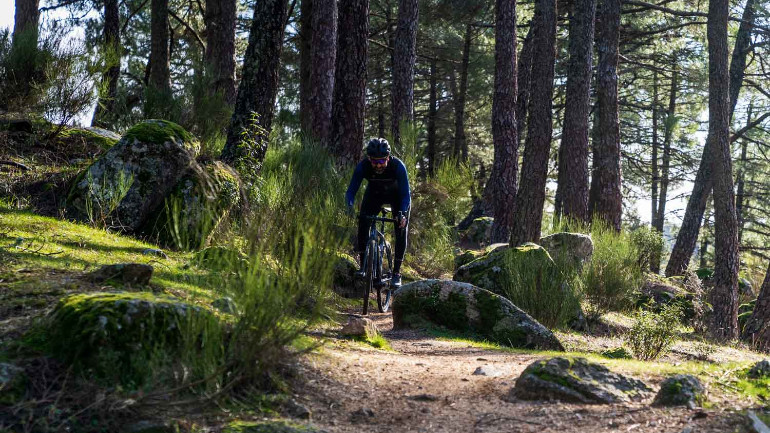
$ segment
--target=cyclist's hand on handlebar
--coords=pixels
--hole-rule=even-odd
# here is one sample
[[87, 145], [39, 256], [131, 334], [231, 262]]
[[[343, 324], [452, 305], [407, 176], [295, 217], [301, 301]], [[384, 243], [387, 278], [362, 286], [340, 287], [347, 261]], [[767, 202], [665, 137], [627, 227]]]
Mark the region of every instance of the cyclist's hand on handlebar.
[[396, 218], [398, 222], [398, 227], [401, 228], [405, 228], [407, 223], [407, 218], [404, 214], [403, 212], [399, 212]]

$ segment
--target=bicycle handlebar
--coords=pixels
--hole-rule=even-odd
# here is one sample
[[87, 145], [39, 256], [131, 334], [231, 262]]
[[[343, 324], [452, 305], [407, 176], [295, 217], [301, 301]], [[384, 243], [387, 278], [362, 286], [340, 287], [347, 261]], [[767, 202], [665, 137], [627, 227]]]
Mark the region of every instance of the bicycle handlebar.
[[375, 216], [366, 216], [365, 218], [370, 221], [375, 220], [373, 221], [393, 222], [395, 223], [400, 221], [396, 220], [398, 219], [387, 218]]

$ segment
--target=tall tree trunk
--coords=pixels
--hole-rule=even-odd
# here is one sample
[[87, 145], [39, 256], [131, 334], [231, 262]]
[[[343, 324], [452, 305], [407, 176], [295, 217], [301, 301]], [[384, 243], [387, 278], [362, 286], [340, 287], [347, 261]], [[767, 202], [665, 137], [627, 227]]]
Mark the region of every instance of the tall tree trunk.
[[383, 87], [382, 78], [380, 78], [378, 86], [378, 137], [385, 138], [386, 131], [386, 127], [385, 116], [386, 106], [385, 99], [383, 95]]
[[104, 0], [104, 48], [105, 52], [104, 57], [109, 67], [102, 78], [102, 85], [106, 93], [100, 93], [99, 98], [94, 113], [92, 121], [92, 126], [103, 127], [108, 127], [109, 121], [114, 114], [115, 102], [117, 95], [117, 88], [120, 74], [121, 52], [119, 5], [118, 0]]
[[145, 103], [145, 117], [160, 117], [167, 113], [169, 103], [171, 99], [170, 68], [170, 35], [168, 15], [168, 0], [151, 0], [151, 48], [149, 61], [150, 67], [148, 86]]
[[[743, 231], [745, 219], [744, 215], [745, 193], [745, 171], [747, 163], [748, 140], [742, 140], [740, 163], [738, 169], [737, 180], [736, 212], [738, 227], [738, 238], [739, 248], [742, 243]], [[753, 111], [753, 100], [749, 106], [746, 120], [748, 126], [751, 122]]]
[[592, 179], [589, 197], [589, 210], [593, 218], [598, 218], [616, 230], [620, 230], [622, 210], [620, 145], [618, 109], [618, 79], [617, 75], [620, 11], [621, 0], [600, 0], [597, 13], [597, 44], [598, 60], [597, 69], [598, 139], [594, 142], [593, 153]]
[[[659, 149], [658, 134], [658, 75], [657, 70], [653, 70], [653, 91], [652, 114], [652, 179], [651, 190], [652, 194], [651, 203], [651, 227], [655, 228], [657, 224], [658, 210], [658, 187], [660, 179], [659, 170], [659, 158], [658, 153]], [[652, 272], [657, 273], [654, 269], [656, 261], [654, 259], [651, 268]]]
[[711, 303], [713, 307], [713, 321], [711, 325], [711, 335], [720, 340], [730, 340], [739, 337], [739, 330], [737, 322], [738, 300], [738, 269], [739, 265], [736, 215], [729, 132], [730, 114], [727, 32], [729, 0], [709, 0], [707, 32], [709, 59], [709, 130], [707, 141], [712, 141], [714, 152], [713, 164], [715, 224], [715, 250], [714, 287], [711, 292]]
[[556, 0], [536, 0], [533, 22], [536, 26], [533, 38], [531, 96], [527, 126], [527, 135], [522, 165], [520, 184], [515, 200], [513, 222], [510, 245], [519, 245], [526, 242], [538, 242], [540, 237], [547, 176], [547, 171], [552, 139], [552, 103], [554, 79], [556, 24]]
[[[659, 233], [663, 233], [667, 200], [667, 194], [669, 182], [671, 151], [671, 144], [673, 137], [673, 133], [677, 123], [676, 116], [676, 103], [677, 97], [678, 75], [676, 63], [673, 66], [672, 79], [669, 97], [669, 101], [664, 128], [663, 157], [661, 171], [661, 175], [659, 179], [660, 186], [660, 190], [657, 207], [657, 214], [653, 215], [653, 226]], [[662, 251], [658, 250], [652, 259], [651, 266], [651, 271], [657, 274], [660, 272], [660, 264]]]
[[436, 163], [436, 118], [438, 109], [437, 96], [437, 64], [435, 56], [431, 61], [429, 83], [430, 88], [429, 93], [429, 97], [427, 125], [427, 135], [428, 147], [427, 151], [428, 169], [428, 173], [430, 177], [434, 176]]
[[[713, 186], [713, 181], [711, 167], [713, 163], [713, 144], [707, 140], [693, 186], [693, 190], [689, 198], [685, 214], [665, 272], [666, 276], [682, 275], [688, 265], [696, 244], [700, 227], [707, 201]], [[755, 18], [755, 0], [747, 0], [743, 15], [742, 21], [737, 34], [729, 71], [729, 119], [732, 119], [745, 72], [746, 58], [750, 49], [751, 32]]]
[[204, 59], [206, 64], [213, 76], [212, 85], [210, 95], [220, 93], [227, 105], [234, 106], [236, 93], [235, 80], [235, 35], [237, 8], [237, 0], [207, 0], [205, 14], [207, 41]]
[[569, 33], [569, 57], [564, 124], [558, 162], [559, 166], [555, 213], [556, 219], [561, 216], [578, 221], [589, 222], [588, 207], [589, 179], [588, 164], [589, 140], [590, 86], [592, 71], [592, 58], [594, 35], [594, 22], [596, 7], [596, 0], [577, 0], [574, 4]]
[[310, 54], [312, 50], [313, 38], [313, 0], [300, 0], [299, 19], [299, 124], [303, 131], [310, 132], [310, 74], [312, 61]]
[[332, 108], [332, 102], [334, 95], [335, 67], [335, 61], [337, 49], [337, 0], [314, 0], [312, 20], [313, 31], [311, 55], [312, 63], [310, 82], [310, 96], [311, 132], [312, 136], [326, 147], [330, 145], [328, 140], [331, 130]]
[[455, 96], [455, 131], [453, 155], [456, 160], [467, 160], [468, 156], [468, 150], [464, 126], [465, 114], [465, 105], [468, 83], [468, 76], [470, 52], [472, 36], [472, 25], [468, 22], [465, 33], [460, 74], [460, 86]]
[[744, 328], [741, 336], [743, 340], [749, 343], [755, 348], [765, 352], [770, 351], [770, 265], [769, 265], [763, 282], [752, 314]]
[[516, 0], [496, 0], [495, 13], [495, 67], [492, 115], [492, 127], [494, 151], [493, 169], [485, 190], [485, 195], [489, 198], [495, 216], [491, 236], [493, 242], [504, 242], [508, 240], [513, 220], [513, 207], [517, 189], [518, 147], [515, 112], [517, 91], [516, 72]]
[[369, 0], [339, 0], [339, 27], [337, 48], [332, 128], [330, 143], [334, 146], [338, 160], [342, 165], [351, 166], [359, 162], [364, 138], [364, 120], [366, 100], [366, 91], [368, 48], [368, 26]]
[[522, 144], [526, 136], [524, 133], [526, 123], [530, 92], [530, 86], [532, 71], [532, 54], [533, 48], [534, 22], [531, 22], [526, 36], [522, 45], [518, 61], [517, 80], [518, 87], [517, 92], [517, 101], [516, 112], [518, 143]]
[[414, 75], [416, 56], [416, 42], [418, 18], [418, 0], [399, 0], [398, 23], [394, 40], [393, 90], [392, 94], [393, 102], [392, 135], [395, 146], [401, 146], [401, 134], [400, 127], [403, 122], [413, 123]]
[[39, 16], [39, 0], [15, 0], [15, 7], [13, 41], [17, 41], [20, 34], [28, 30], [32, 31], [34, 36], [35, 46], [37, 40]]
[[260, 172], [266, 151], [273, 118], [275, 101], [278, 89], [279, 69], [288, 4], [288, 0], [261, 0], [256, 3], [246, 51], [244, 56], [243, 75], [238, 88], [235, 108], [228, 131], [226, 143], [220, 159], [237, 169], [247, 180]]

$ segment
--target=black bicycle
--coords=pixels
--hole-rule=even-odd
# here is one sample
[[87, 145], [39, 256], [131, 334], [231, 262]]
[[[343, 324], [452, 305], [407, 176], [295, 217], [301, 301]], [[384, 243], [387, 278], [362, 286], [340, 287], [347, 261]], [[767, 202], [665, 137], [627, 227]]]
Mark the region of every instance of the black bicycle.
[[[368, 315], [369, 300], [371, 293], [376, 292], [377, 303], [379, 312], [383, 313], [388, 311], [392, 296], [390, 282], [392, 274], [393, 258], [390, 243], [384, 238], [385, 222], [397, 223], [396, 219], [384, 217], [392, 210], [388, 208], [382, 208], [380, 212], [383, 216], [365, 216], [371, 223], [364, 257], [362, 261], [364, 268], [364, 276], [366, 283], [363, 295], [363, 315]], [[379, 231], [377, 225], [378, 221], [380, 225]]]

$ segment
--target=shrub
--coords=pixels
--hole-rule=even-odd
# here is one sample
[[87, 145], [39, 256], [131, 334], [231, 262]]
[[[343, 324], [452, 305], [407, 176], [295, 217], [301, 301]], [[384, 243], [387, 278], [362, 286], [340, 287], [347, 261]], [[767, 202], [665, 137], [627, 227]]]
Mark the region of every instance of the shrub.
[[664, 241], [661, 233], [647, 226], [643, 226], [631, 232], [631, 241], [637, 250], [639, 267], [643, 270], [649, 270], [654, 260], [660, 260], [664, 245]]
[[505, 275], [502, 279], [504, 296], [545, 326], [551, 328], [558, 328], [563, 327], [580, 314], [580, 283], [573, 266], [565, 263], [553, 263], [545, 250], [540, 247], [536, 249], [522, 250], [532, 243], [510, 251], [505, 257], [504, 267]]
[[591, 232], [591, 236], [594, 243], [594, 251], [592, 259], [583, 269], [581, 276], [584, 292], [590, 304], [589, 314], [595, 318], [608, 311], [623, 311], [629, 309], [633, 304], [634, 293], [641, 285], [643, 281], [643, 273], [639, 263], [638, 249], [634, 244], [630, 235], [626, 232], [617, 232], [605, 225], [595, 223]]
[[659, 314], [645, 309], [637, 310], [632, 328], [625, 336], [625, 342], [631, 350], [636, 358], [642, 360], [655, 360], [673, 344], [681, 314], [680, 307], [672, 303], [664, 307]]

